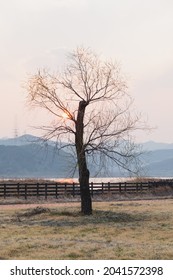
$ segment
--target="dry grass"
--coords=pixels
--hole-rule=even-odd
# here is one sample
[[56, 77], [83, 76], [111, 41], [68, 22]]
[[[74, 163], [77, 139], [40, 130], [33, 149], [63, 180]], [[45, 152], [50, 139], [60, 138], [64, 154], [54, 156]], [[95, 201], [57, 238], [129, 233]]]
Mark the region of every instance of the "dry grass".
[[68, 203], [61, 204], [39, 205], [26, 206], [18, 205], [18, 209], [13, 205], [10, 206], [0, 205], [0, 242], [1, 246], [0, 255], [0, 259], [173, 259], [173, 200], [168, 199], [164, 200], [160, 200], [101, 202], [93, 202], [94, 214], [86, 217], [80, 215], [80, 205], [78, 202], [70, 204]]

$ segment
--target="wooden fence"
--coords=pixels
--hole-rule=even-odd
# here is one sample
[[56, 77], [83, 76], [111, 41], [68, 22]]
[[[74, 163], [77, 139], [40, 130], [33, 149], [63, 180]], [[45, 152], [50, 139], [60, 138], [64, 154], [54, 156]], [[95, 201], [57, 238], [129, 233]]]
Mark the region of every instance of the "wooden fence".
[[[23, 182], [13, 183], [3, 182], [5, 183], [0, 183], [0, 198], [15, 197], [28, 199], [26, 198], [31, 197], [36, 197], [38, 198], [43, 197], [46, 199], [49, 197], [53, 197], [58, 199], [58, 197], [65, 196], [70, 196], [74, 197], [80, 195], [80, 188], [79, 184], [75, 183], [54, 183], [56, 182], [48, 183], [27, 183]], [[90, 190], [92, 197], [96, 195], [112, 194], [131, 193], [145, 192], [149, 190], [153, 190], [158, 187], [163, 186], [169, 186], [173, 188], [173, 180], [159, 180], [161, 181], [135, 182], [123, 182], [109, 183], [111, 182], [105, 183], [90, 183]]]

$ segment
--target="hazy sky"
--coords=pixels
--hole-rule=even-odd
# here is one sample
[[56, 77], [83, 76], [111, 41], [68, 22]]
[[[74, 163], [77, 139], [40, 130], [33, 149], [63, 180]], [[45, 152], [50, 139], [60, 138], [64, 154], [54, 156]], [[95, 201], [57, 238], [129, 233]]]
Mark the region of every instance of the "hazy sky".
[[121, 63], [122, 71], [128, 76], [129, 92], [134, 96], [136, 109], [141, 111], [148, 120], [149, 125], [157, 127], [150, 135], [145, 132], [138, 135], [138, 141], [145, 141], [151, 139], [157, 141], [173, 142], [173, 130], [172, 126], [173, 118], [173, 0], [69, 0], [0, 0], [0, 137], [13, 137], [15, 127], [17, 127], [19, 135], [26, 133], [37, 133], [29, 127], [38, 124], [46, 119], [47, 115], [43, 116], [37, 111], [28, 110], [26, 106], [26, 93], [23, 86], [28, 74], [32, 74], [40, 67], [56, 68], [62, 63], [65, 51], [70, 51], [81, 45], [89, 47], [105, 58], [111, 58]]

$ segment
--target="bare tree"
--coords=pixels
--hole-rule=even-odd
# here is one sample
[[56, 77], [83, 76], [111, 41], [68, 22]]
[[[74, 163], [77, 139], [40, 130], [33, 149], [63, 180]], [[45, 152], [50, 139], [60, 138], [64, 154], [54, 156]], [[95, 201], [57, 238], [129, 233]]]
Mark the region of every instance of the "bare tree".
[[132, 166], [131, 163], [136, 161], [137, 153], [130, 136], [133, 131], [138, 128], [139, 117], [131, 114], [131, 109], [132, 101], [126, 90], [127, 88], [126, 83], [121, 74], [119, 66], [115, 63], [109, 62], [104, 62], [95, 54], [90, 49], [78, 48], [69, 56], [69, 63], [66, 67], [63, 73], [53, 74], [44, 70], [40, 71], [29, 79], [27, 86], [28, 90], [28, 97], [32, 104], [45, 109], [54, 116], [53, 122], [48, 126], [41, 127], [46, 131], [44, 136], [47, 140], [55, 137], [61, 148], [71, 147], [75, 147], [79, 176], [81, 196], [81, 212], [86, 215], [92, 214], [92, 205], [89, 186], [89, 179], [90, 175], [87, 162], [88, 156], [92, 156], [93, 160], [98, 156], [102, 163], [108, 158], [119, 166], [130, 171]]

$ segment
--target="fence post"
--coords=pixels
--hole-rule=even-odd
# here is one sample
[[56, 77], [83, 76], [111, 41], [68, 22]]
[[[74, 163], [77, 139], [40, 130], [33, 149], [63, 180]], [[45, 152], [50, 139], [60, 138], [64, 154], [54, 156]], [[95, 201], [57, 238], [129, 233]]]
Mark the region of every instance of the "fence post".
[[25, 200], [27, 200], [27, 182], [25, 185]]
[[56, 182], [56, 200], [58, 196], [58, 184]]
[[102, 196], [104, 193], [104, 183], [102, 181]]
[[6, 184], [4, 184], [4, 200], [6, 197]]
[[47, 183], [45, 183], [45, 200], [47, 200]]
[[121, 187], [121, 181], [119, 184], [119, 192], [121, 193], [122, 192]]
[[108, 182], [108, 192], [110, 195], [110, 182]]
[[143, 183], [141, 181], [140, 186], [140, 191], [143, 192]]
[[93, 182], [91, 182], [91, 195], [93, 198]]
[[65, 197], [67, 194], [67, 184], [65, 182]]
[[18, 182], [17, 185], [17, 189], [18, 199], [20, 195], [20, 186]]
[[73, 194], [73, 198], [75, 195], [75, 183], [73, 181], [73, 193], [72, 191]]
[[37, 199], [39, 196], [39, 183], [37, 183]]
[[125, 193], [127, 189], [126, 186], [126, 181], [124, 187]]
[[148, 181], [148, 190], [150, 191], [152, 188], [152, 182], [150, 181]]
[[136, 183], [136, 192], [138, 192], [138, 183]]

